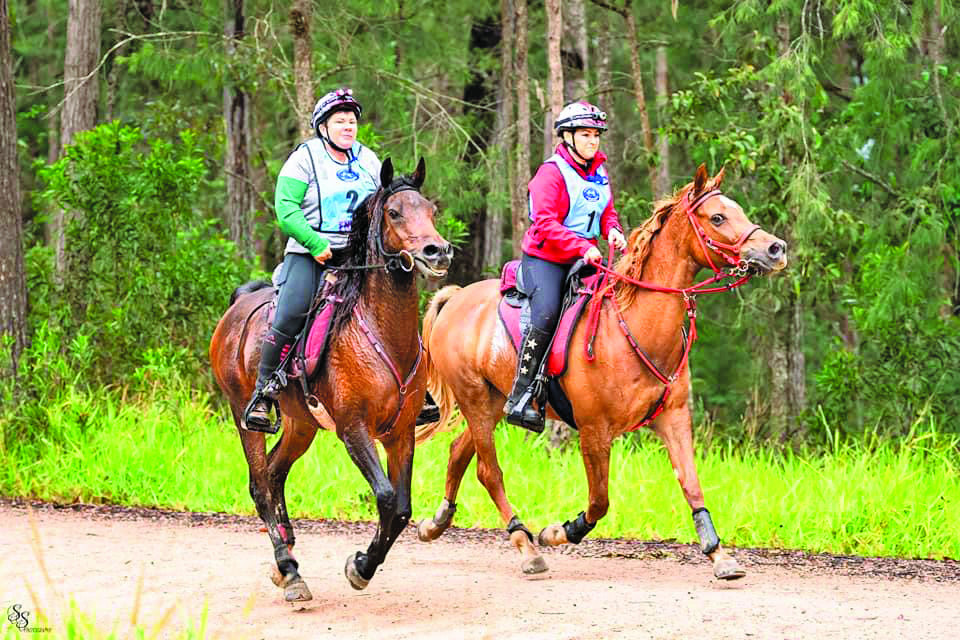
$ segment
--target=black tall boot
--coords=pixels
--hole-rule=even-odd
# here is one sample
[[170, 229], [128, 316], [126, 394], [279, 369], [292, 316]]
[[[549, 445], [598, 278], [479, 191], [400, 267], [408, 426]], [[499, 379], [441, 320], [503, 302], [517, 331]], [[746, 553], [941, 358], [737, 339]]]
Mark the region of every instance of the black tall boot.
[[523, 427], [538, 433], [543, 432], [544, 424], [542, 414], [532, 405], [537, 390], [536, 378], [540, 370], [551, 339], [551, 334], [531, 325], [525, 334], [518, 356], [518, 364], [515, 382], [504, 409], [508, 423]]
[[271, 422], [269, 415], [271, 406], [276, 404], [276, 397], [285, 385], [285, 375], [276, 375], [284, 350], [292, 344], [295, 339], [271, 327], [265, 336], [261, 348], [261, 356], [258, 368], [258, 376], [252, 397], [245, 411], [243, 425], [248, 430], [274, 434], [279, 430], [280, 422], [279, 408], [277, 406], [277, 421]]

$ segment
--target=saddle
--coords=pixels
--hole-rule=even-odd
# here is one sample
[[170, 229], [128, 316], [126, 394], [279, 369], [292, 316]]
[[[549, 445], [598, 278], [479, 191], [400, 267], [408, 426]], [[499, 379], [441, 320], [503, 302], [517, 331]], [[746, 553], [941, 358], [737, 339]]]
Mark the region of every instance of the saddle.
[[[573, 428], [577, 428], [573, 417], [571, 404], [557, 381], [566, 372], [570, 344], [575, 329], [587, 306], [587, 302], [598, 286], [601, 278], [594, 268], [581, 259], [571, 267], [565, 280], [565, 290], [561, 316], [552, 338], [544, 369], [547, 382], [544, 386], [546, 399], [560, 417]], [[522, 281], [522, 272], [519, 268], [520, 260], [505, 263], [501, 274], [500, 289], [502, 297], [498, 305], [498, 315], [511, 340], [515, 350], [519, 351], [523, 334], [530, 323], [529, 299]], [[542, 397], [539, 405], [544, 406]]]
[[[310, 385], [327, 353], [331, 337], [331, 327], [336, 304], [342, 302], [342, 298], [333, 294], [333, 288], [337, 280], [336, 274], [328, 272], [317, 292], [311, 305], [303, 328], [287, 352], [284, 353], [279, 366], [275, 374], [279, 379], [281, 386], [286, 386], [290, 378], [298, 379], [309, 411], [322, 427], [329, 429], [335, 428], [335, 424], [328, 412], [316, 396], [309, 391]], [[280, 290], [276, 286], [267, 311], [267, 327], [271, 326]]]

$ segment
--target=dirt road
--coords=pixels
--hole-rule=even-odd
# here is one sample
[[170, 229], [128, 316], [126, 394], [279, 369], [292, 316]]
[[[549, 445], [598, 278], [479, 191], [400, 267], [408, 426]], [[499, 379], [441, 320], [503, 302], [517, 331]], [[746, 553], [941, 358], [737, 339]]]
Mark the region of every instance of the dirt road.
[[32, 624], [41, 608], [50, 619], [50, 638], [64, 635], [60, 622], [70, 599], [101, 630], [126, 637], [133, 620], [149, 629], [159, 624], [163, 636], [188, 628], [198, 629], [205, 610], [209, 636], [245, 638], [409, 638], [426, 639], [471, 638], [751, 638], [960, 638], [960, 563], [871, 559], [751, 550], [735, 551], [749, 575], [734, 583], [717, 582], [697, 549], [677, 544], [589, 540], [567, 552], [545, 551], [550, 571], [537, 579], [522, 577], [518, 557], [501, 531], [452, 530], [434, 544], [419, 543], [412, 528], [401, 537], [366, 591], [353, 591], [342, 574], [346, 556], [370, 543], [372, 523], [299, 522], [296, 554], [314, 601], [292, 608], [267, 578], [272, 552], [255, 519], [214, 514], [188, 514], [109, 507], [26, 505], [0, 502], [0, 604], [6, 612], [30, 611]]

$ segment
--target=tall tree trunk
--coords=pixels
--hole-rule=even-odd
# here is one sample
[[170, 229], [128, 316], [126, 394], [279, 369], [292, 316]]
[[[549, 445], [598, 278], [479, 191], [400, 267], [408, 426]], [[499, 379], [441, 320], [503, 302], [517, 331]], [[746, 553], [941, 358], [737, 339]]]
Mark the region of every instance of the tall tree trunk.
[[8, 335], [12, 340], [12, 359], [10, 363], [0, 361], [0, 379], [8, 374], [15, 378], [18, 360], [26, 344], [26, 317], [27, 311], [23, 248], [23, 235], [17, 147], [16, 114], [8, 0], [0, 0], [0, 226], [4, 231], [0, 236], [0, 339]]
[[[72, 144], [76, 133], [93, 128], [96, 122], [96, 112], [99, 89], [98, 79], [95, 71], [100, 53], [101, 8], [99, 0], [69, 0], [69, 10], [64, 68], [64, 101], [61, 113], [61, 150]], [[55, 257], [58, 279], [62, 276], [66, 268], [66, 228], [70, 214], [59, 209], [54, 215], [52, 236], [55, 244]]]
[[[247, 93], [228, 78], [223, 89], [226, 142], [225, 165], [227, 199], [226, 212], [230, 239], [234, 242], [244, 260], [252, 260], [254, 252], [253, 233], [253, 197], [250, 180], [251, 176], [249, 156], [250, 152], [250, 106]], [[225, 0], [225, 30], [227, 56], [232, 59], [236, 56], [237, 43], [244, 37], [244, 0]]]
[[564, 0], [563, 16], [564, 42], [561, 53], [563, 64], [563, 70], [565, 102], [588, 99], [589, 91], [588, 81], [589, 73], [589, 53], [584, 4], [585, 0]]
[[[669, 97], [668, 68], [667, 51], [666, 47], [661, 45], [657, 48], [656, 67], [656, 87], [657, 100], [656, 102], [659, 128], [665, 128], [665, 122]], [[669, 138], [666, 134], [660, 133], [657, 140], [658, 158], [656, 188], [653, 194], [655, 199], [668, 196], [671, 191]]]
[[516, 31], [514, 64], [517, 96], [517, 157], [512, 194], [512, 240], [514, 257], [520, 257], [522, 240], [527, 224], [527, 190], [530, 177], [530, 124], [529, 79], [527, 60], [528, 32], [528, 21], [527, 0], [515, 0], [515, 23]]
[[[775, 330], [772, 351], [768, 359], [770, 382], [770, 406], [771, 410], [770, 435], [782, 442], [803, 436], [803, 426], [799, 419], [806, 403], [804, 342], [805, 336], [805, 325], [803, 321], [805, 308], [802, 297], [791, 292], [782, 311], [777, 314], [773, 325], [782, 329]], [[790, 27], [788, 19], [784, 16], [777, 23], [776, 30], [780, 55], [788, 55], [790, 46]], [[780, 159], [789, 174], [798, 163], [798, 158], [788, 154]], [[784, 88], [781, 99], [786, 103], [793, 102], [790, 95]], [[788, 229], [787, 242], [792, 241]]]
[[298, 128], [301, 141], [309, 139], [315, 135], [310, 126], [310, 120], [315, 99], [312, 76], [312, 43], [310, 31], [312, 15], [312, 0], [295, 0], [290, 11], [290, 24], [294, 40], [294, 80], [296, 89]]
[[644, 146], [648, 159], [648, 174], [652, 193], [656, 196], [657, 190], [657, 170], [653, 160], [656, 152], [649, 115], [647, 110], [642, 70], [640, 62], [636, 22], [629, 2], [625, 0], [624, 5], [614, 5], [611, 0], [590, 0], [595, 4], [618, 14], [624, 19], [626, 26], [632, 79], [637, 110], [639, 115]]
[[488, 200], [483, 265], [484, 270], [495, 270], [503, 263], [502, 248], [506, 213], [511, 208], [514, 167], [510, 130], [514, 121], [515, 104], [512, 65], [515, 24], [512, 0], [501, 0], [501, 13], [500, 72], [497, 93], [497, 106], [494, 142], [491, 146], [493, 150], [490, 188]]
[[553, 124], [563, 106], [564, 100], [563, 91], [564, 87], [561, 54], [561, 43], [563, 31], [563, 18], [560, 0], [545, 0], [545, 8], [547, 27], [547, 57], [548, 63], [547, 108], [544, 120], [544, 158], [548, 157], [553, 153], [554, 139]]
[[[651, 126], [647, 109], [643, 81], [643, 76], [639, 58], [639, 45], [637, 37], [637, 29], [634, 15], [628, 8], [623, 11], [627, 27], [631, 69], [634, 88], [634, 95], [640, 120], [645, 149], [649, 159], [653, 158], [655, 151]], [[657, 186], [657, 174], [655, 164], [648, 160], [648, 172], [652, 193], [656, 196]]]
[[[607, 113], [612, 113], [614, 105], [613, 83], [611, 72], [611, 33], [610, 16], [608, 12], [602, 12], [598, 18], [598, 43], [597, 47], [598, 61], [596, 65], [597, 79], [597, 100], [601, 109]], [[618, 139], [611, 130], [603, 136], [603, 148], [608, 158], [605, 167], [612, 183], [616, 183], [617, 170], [620, 158]]]

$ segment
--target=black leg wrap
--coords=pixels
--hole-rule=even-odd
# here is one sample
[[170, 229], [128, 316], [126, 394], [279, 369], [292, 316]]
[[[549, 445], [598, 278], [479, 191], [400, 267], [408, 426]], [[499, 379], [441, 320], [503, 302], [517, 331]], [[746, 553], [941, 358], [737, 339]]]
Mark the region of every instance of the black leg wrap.
[[297, 574], [299, 565], [289, 552], [285, 544], [275, 549], [275, 556], [280, 573], [285, 576], [293, 574]]
[[704, 554], [708, 555], [714, 552], [719, 546], [720, 540], [713, 524], [709, 512], [704, 506], [693, 511], [692, 515], [694, 522], [696, 531], [700, 540], [701, 548]]
[[586, 519], [585, 512], [581, 511], [578, 516], [574, 521], [566, 521], [563, 526], [568, 543], [579, 544], [586, 535], [595, 528], [596, 523], [589, 523]]
[[516, 531], [523, 531], [531, 543], [535, 540], [532, 533], [516, 516], [512, 517], [507, 526], [507, 531], [509, 535]]

